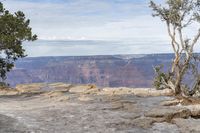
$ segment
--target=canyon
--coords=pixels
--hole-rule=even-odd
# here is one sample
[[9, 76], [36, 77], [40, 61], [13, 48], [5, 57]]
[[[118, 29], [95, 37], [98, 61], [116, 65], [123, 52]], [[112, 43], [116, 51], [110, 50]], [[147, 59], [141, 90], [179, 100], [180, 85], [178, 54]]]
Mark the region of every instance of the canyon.
[[15, 67], [10, 73], [9, 71], [7, 81], [12, 87], [18, 84], [32, 83], [36, 83], [43, 82], [41, 83], [63, 82], [71, 84], [94, 84], [100, 87], [122, 87], [120, 86], [127, 87], [152, 87], [152, 82], [154, 74], [153, 66], [160, 65], [158, 64], [170, 65], [173, 55], [171, 54], [151, 54], [147, 55], [110, 55], [88, 56], [84, 56], [48, 57], [30, 57], [18, 60], [15, 65]]

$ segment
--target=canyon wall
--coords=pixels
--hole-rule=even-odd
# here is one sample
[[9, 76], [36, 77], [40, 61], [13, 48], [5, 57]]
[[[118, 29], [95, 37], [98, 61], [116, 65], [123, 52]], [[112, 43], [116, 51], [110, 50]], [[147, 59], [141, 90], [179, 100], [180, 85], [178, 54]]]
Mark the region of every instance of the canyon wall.
[[151, 87], [154, 74], [153, 66], [161, 64], [169, 65], [172, 58], [172, 54], [153, 54], [151, 55], [125, 55], [87, 56], [62, 57], [43, 57], [27, 58], [21, 59], [17, 61], [15, 67], [12, 71], [8, 73], [8, 77], [7, 81], [11, 86], [15, 86], [17, 84], [26, 83], [47, 82], [45, 83], [58, 82], [62, 82], [74, 84], [86, 84], [90, 83], [102, 87], [108, 86], [113, 87], [119, 87], [123, 86], [128, 87]]

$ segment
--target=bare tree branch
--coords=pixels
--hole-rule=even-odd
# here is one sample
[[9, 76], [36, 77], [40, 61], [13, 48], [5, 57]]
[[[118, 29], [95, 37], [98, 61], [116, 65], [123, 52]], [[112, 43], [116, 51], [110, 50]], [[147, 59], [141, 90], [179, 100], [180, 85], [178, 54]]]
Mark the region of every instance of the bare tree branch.
[[197, 42], [200, 37], [200, 30], [199, 28], [197, 35], [195, 36], [193, 41], [191, 45], [190, 51], [193, 52], [193, 48], [194, 46]]
[[[192, 71], [195, 69], [197, 70], [198, 66], [195, 66], [193, 63], [197, 61], [191, 57], [195, 57], [193, 51], [194, 47], [197, 43], [197, 42], [200, 38], [200, 27], [197, 33], [194, 37], [193, 39], [188, 38], [184, 37], [183, 29], [187, 29], [190, 24], [199, 23], [200, 23], [200, 0], [166, 0], [166, 5], [164, 6], [160, 5], [156, 5], [155, 3], [151, 1], [150, 6], [153, 10], [155, 14], [154, 17], [159, 17], [162, 21], [166, 22], [168, 34], [171, 40], [171, 43], [175, 56], [172, 63], [171, 70], [172, 75], [171, 76], [169, 72], [163, 77], [170, 76], [169, 78], [162, 78], [161, 83], [163, 85], [172, 89], [174, 89], [175, 94], [178, 95], [183, 95], [188, 93], [190, 91], [185, 91], [185, 89], [195, 89], [195, 91], [200, 89], [200, 81], [198, 81], [198, 71]], [[183, 83], [182, 80], [187, 76], [188, 72], [192, 72], [192, 73], [195, 78], [196, 83], [195, 88], [188, 87], [187, 83]], [[160, 71], [161, 77], [166, 73], [161, 72]]]
[[175, 43], [178, 47], [179, 45], [180, 44], [176, 41], [174, 33], [173, 35], [170, 28], [170, 26], [169, 22], [166, 22], [167, 24], [168, 33], [173, 43], [172, 44], [173, 49], [176, 54], [177, 52], [177, 48], [176, 50]]

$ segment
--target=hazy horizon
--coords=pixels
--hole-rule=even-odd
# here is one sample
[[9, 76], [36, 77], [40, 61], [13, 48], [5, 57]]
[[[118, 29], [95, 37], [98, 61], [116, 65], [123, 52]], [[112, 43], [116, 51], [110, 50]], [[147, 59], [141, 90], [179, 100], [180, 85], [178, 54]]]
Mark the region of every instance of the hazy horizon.
[[[159, 47], [151, 49], [152, 48], [147, 48], [150, 44], [140, 41], [134, 42], [130, 41], [113, 41], [93, 40], [50, 40], [52, 41], [46, 40], [38, 40], [34, 42], [26, 42], [24, 43], [24, 47], [26, 51], [26, 54], [28, 54], [28, 57], [32, 57], [51, 56], [86, 56], [91, 55], [89, 56], [96, 55], [116, 55], [137, 54], [145, 54], [164, 53], [170, 53], [171, 49], [166, 45], [162, 45]], [[159, 46], [161, 42], [152, 41], [148, 43], [154, 43], [155, 46]]]
[[[23, 45], [26, 51], [25, 53], [30, 57], [36, 57], [57, 56], [85, 56], [106, 55], [120, 55], [141, 54], [164, 54], [173, 53], [172, 49], [168, 46], [170, 45], [165, 42], [157, 41], [153, 41], [143, 42], [140, 40], [133, 42], [129, 40], [125, 41], [115, 41], [95, 40], [38, 40], [34, 42], [25, 42]], [[200, 46], [197, 46], [194, 52], [198, 52], [199, 53]], [[149, 47], [152, 46], [153, 44], [153, 47]]]

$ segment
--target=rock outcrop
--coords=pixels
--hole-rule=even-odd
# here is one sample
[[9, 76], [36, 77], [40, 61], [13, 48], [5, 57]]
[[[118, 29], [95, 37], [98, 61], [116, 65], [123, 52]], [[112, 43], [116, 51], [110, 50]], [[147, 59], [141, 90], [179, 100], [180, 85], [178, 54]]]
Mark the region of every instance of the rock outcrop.
[[200, 132], [200, 104], [185, 105], [181, 104], [181, 101], [171, 96], [171, 90], [157, 90], [149, 88], [127, 88], [123, 87], [117, 88], [103, 88], [101, 89], [92, 84], [84, 85], [73, 85], [62, 83], [53, 83], [49, 84], [45, 83], [38, 83], [36, 84], [23, 84], [19, 85], [14, 89], [4, 89], [0, 90], [0, 132], [8, 133], [13, 132], [17, 133], [26, 132], [39, 132], [43, 133], [54, 132], [65, 133], [66, 131], [71, 132], [97, 132], [114, 133], [129, 132], [168, 133], [179, 133]]

